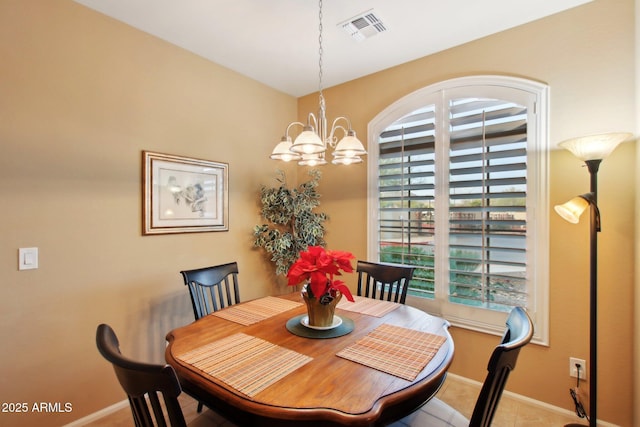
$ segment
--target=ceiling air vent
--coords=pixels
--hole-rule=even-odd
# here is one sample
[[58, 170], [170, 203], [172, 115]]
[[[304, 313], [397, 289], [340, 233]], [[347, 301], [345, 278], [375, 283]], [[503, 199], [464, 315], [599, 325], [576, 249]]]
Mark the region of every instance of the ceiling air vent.
[[347, 20], [337, 25], [357, 41], [360, 41], [387, 30], [384, 24], [375, 14], [372, 9], [371, 9]]

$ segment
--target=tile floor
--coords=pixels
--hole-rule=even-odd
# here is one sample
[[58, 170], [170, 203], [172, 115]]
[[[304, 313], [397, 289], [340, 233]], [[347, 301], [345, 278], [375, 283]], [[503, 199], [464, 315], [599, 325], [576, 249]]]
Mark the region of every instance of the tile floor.
[[[492, 427], [516, 427], [563, 426], [571, 422], [576, 423], [588, 424], [585, 420], [581, 420], [576, 416], [569, 416], [511, 398], [507, 395], [503, 395], [493, 422]], [[471, 414], [480, 388], [474, 384], [470, 384], [453, 376], [449, 376], [437, 396], [456, 409], [468, 418]], [[127, 407], [110, 415], [89, 423], [85, 427], [130, 427], [134, 425], [130, 410]], [[180, 397], [183, 411], [188, 422], [199, 416], [196, 411], [197, 402], [183, 393]], [[223, 419], [211, 411], [205, 409], [199, 418], [206, 417], [211, 423], [204, 423], [214, 427], [236, 427], [235, 425]]]
[[[563, 426], [569, 423], [579, 423], [588, 425], [587, 420], [582, 420], [576, 416], [566, 415], [533, 404], [520, 401], [503, 394], [492, 424], [493, 427], [518, 427]], [[442, 400], [459, 411], [467, 418], [471, 416], [479, 391], [479, 385], [471, 384], [449, 375], [437, 396]]]

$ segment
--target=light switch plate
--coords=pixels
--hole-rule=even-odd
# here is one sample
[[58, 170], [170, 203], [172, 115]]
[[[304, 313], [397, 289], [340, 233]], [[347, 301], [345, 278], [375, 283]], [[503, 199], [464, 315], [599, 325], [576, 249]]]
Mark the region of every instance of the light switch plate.
[[19, 270], [38, 269], [38, 247], [32, 247], [30, 248], [19, 248], [19, 255], [18, 266]]

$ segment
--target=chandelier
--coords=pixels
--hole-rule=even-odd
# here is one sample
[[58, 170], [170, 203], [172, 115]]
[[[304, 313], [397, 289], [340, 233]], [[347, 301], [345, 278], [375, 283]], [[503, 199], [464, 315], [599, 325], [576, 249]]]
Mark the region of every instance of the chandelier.
[[[358, 139], [349, 119], [343, 116], [334, 119], [329, 131], [322, 83], [323, 69], [322, 58], [323, 54], [322, 37], [322, 0], [319, 0], [319, 108], [317, 116], [312, 113], [308, 113], [307, 124], [296, 121], [289, 124], [286, 129], [285, 134], [270, 155], [270, 159], [286, 161], [298, 161], [298, 165], [317, 166], [326, 164], [325, 154], [329, 147], [333, 148], [332, 164], [353, 164], [362, 162], [361, 156], [366, 154], [366, 150]], [[292, 141], [290, 129], [297, 126], [302, 127], [302, 132]], [[339, 134], [343, 135], [342, 139], [338, 140]]]

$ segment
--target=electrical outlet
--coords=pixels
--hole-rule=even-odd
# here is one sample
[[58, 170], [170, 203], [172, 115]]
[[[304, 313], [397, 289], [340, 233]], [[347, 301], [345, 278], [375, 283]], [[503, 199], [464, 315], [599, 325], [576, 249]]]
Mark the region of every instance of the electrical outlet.
[[579, 373], [581, 377], [578, 379], [585, 380], [586, 378], [586, 369], [587, 369], [585, 360], [576, 358], [570, 357], [569, 362], [569, 371], [571, 377], [578, 378], [578, 369], [576, 365], [580, 365]]

